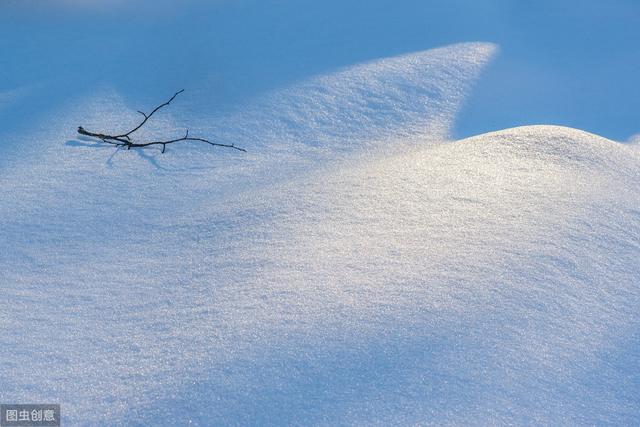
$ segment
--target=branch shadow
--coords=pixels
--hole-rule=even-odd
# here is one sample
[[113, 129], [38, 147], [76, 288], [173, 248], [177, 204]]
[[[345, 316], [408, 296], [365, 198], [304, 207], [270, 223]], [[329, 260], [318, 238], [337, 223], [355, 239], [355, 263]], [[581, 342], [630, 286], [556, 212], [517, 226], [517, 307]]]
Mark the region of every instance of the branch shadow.
[[80, 138], [66, 141], [65, 145], [72, 147], [82, 147], [103, 148], [110, 148], [108, 145], [100, 143], [96, 141], [91, 140], [87, 138]]
[[[170, 171], [171, 170], [167, 168], [160, 165], [156, 158], [156, 156], [148, 155], [150, 154], [145, 153], [145, 149], [138, 149], [134, 148], [135, 151], [137, 155], [141, 158], [145, 160], [151, 165], [156, 168], [156, 170]], [[159, 152], [161, 151], [159, 150], [153, 149], [155, 150]]]
[[[105, 162], [111, 169], [114, 164], [114, 159], [117, 153], [124, 150], [121, 146], [118, 146], [102, 143], [86, 137], [80, 137], [76, 139], [66, 141], [65, 145], [71, 147], [84, 147], [102, 149], [110, 149], [114, 151]], [[133, 148], [135, 149], [126, 151], [135, 151], [138, 156], [146, 161], [157, 170], [161, 170], [168, 171], [169, 169], [160, 165], [155, 156], [148, 155], [143, 150]], [[155, 150], [159, 152], [161, 150]]]
[[139, 157], [143, 159], [157, 170], [169, 172], [177, 172], [200, 171], [216, 169], [216, 165], [198, 166], [192, 166], [183, 168], [179, 167], [167, 167], [162, 165], [158, 159], [158, 155], [163, 155], [161, 149], [156, 147], [150, 147], [140, 148], [136, 147], [126, 150], [121, 146], [118, 146], [104, 143], [91, 138], [83, 136], [79, 136], [78, 138], [67, 140], [65, 145], [71, 147], [81, 147], [99, 149], [109, 149], [114, 150], [106, 161], [107, 166], [111, 168], [115, 165], [114, 160], [116, 155], [121, 151], [134, 152]]

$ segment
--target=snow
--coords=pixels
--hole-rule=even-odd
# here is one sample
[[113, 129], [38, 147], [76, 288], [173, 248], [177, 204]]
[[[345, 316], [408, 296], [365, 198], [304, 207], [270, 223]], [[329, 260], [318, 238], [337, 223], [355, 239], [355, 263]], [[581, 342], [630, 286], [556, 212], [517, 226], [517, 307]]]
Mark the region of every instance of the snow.
[[[199, 71], [187, 91], [154, 118], [140, 136], [197, 135], [246, 147], [248, 154], [192, 143], [168, 145], [165, 155], [158, 150], [115, 150], [74, 133], [79, 124], [92, 131], [126, 130], [136, 124], [139, 108], [148, 111], [182, 87], [161, 92], [177, 75], [161, 70], [132, 94], [125, 74], [96, 78], [54, 62], [51, 72], [12, 73], [0, 92], [0, 270], [2, 278], [0, 316], [0, 402], [60, 402], [66, 425], [248, 425], [281, 424], [341, 425], [640, 424], [640, 289], [640, 154], [637, 144], [621, 143], [577, 129], [549, 125], [516, 127], [458, 140], [450, 137], [473, 86], [482, 87], [481, 72], [499, 49], [494, 43], [467, 42], [359, 61], [279, 86], [234, 94], [217, 106], [218, 76]], [[146, 61], [115, 42], [104, 51], [131, 61], [135, 71]], [[99, 8], [119, 2], [90, 2]], [[161, 52], [163, 39], [149, 49]], [[208, 57], [200, 65], [214, 67]]]

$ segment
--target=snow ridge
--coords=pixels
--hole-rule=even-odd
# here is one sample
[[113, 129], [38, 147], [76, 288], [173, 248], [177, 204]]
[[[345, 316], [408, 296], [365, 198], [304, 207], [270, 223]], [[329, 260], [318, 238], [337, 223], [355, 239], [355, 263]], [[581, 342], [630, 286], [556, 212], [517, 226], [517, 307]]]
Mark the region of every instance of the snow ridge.
[[[243, 111], [224, 118], [200, 118], [194, 130], [236, 141], [251, 151], [246, 157], [189, 144], [162, 156], [153, 152], [114, 153], [90, 141], [70, 139], [69, 130], [80, 124], [97, 130], [135, 118], [116, 91], [96, 90], [96, 97], [54, 114], [24, 136], [8, 135], [21, 148], [19, 161], [0, 167], [0, 269], [3, 275], [3, 295], [13, 304], [0, 306], [0, 401], [61, 401], [68, 423], [172, 424], [187, 412], [193, 424], [207, 425], [213, 419], [222, 424], [306, 423], [311, 424], [478, 424], [639, 423], [638, 314], [640, 271], [639, 155], [636, 148], [573, 129], [549, 126], [515, 128], [453, 142], [444, 140], [466, 90], [493, 48], [484, 44], [468, 44], [374, 62], [310, 80], [257, 101]], [[187, 119], [181, 111], [159, 114], [156, 132], [165, 133]], [[398, 146], [396, 152], [361, 152], [381, 144]]]

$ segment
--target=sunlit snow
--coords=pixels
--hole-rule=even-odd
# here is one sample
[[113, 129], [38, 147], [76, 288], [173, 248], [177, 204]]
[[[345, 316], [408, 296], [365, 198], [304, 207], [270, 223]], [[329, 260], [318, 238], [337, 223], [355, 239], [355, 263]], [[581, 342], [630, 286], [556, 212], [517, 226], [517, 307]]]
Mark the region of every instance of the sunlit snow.
[[78, 125], [97, 131], [126, 130], [140, 118], [136, 111], [159, 104], [180, 87], [132, 99], [118, 82], [84, 80], [79, 94], [63, 90], [71, 81], [42, 80], [0, 89], [0, 116], [7, 124], [0, 132], [0, 403], [60, 402], [65, 425], [373, 425], [481, 425], [636, 424], [640, 422], [640, 262], [640, 152], [636, 143], [622, 143], [569, 127], [545, 125], [516, 127], [458, 140], [451, 138], [454, 123], [474, 85], [482, 85], [482, 70], [499, 52], [494, 43], [468, 42], [355, 63], [257, 94], [227, 109], [215, 109], [215, 79], [203, 78], [155, 118], [141, 136], [183, 135], [183, 129], [246, 148], [246, 154], [190, 143], [170, 145], [164, 155], [158, 150], [118, 150], [74, 133]]

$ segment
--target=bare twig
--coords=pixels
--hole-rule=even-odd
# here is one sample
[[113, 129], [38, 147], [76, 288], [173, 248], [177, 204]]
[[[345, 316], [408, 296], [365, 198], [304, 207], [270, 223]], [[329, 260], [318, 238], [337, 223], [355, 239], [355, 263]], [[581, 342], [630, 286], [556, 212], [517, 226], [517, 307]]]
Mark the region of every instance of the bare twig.
[[184, 137], [163, 141], [139, 142], [133, 142], [130, 136], [138, 130], [159, 110], [164, 107], [169, 105], [180, 93], [184, 92], [184, 89], [177, 92], [166, 102], [158, 106], [148, 114], [138, 111], [144, 118], [138, 125], [131, 130], [125, 133], [117, 135], [112, 135], [87, 131], [81, 125], [78, 129], [79, 134], [99, 139], [103, 142], [109, 144], [119, 147], [126, 147], [127, 150], [138, 147], [142, 148], [155, 145], [162, 145], [162, 153], [165, 153], [166, 145], [182, 141], [197, 141], [204, 142], [210, 145], [215, 146], [230, 148], [241, 151], [246, 152], [245, 149], [238, 147], [233, 144], [226, 144], [213, 142], [203, 138], [195, 137], [189, 137], [189, 131], [187, 130]]

